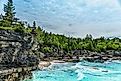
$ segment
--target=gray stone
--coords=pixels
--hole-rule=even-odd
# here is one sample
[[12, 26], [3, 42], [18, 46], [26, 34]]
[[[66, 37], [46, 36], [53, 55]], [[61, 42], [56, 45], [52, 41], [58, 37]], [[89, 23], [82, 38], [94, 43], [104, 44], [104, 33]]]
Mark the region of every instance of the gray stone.
[[32, 50], [36, 50], [35, 51], [39, 48], [39, 46], [36, 40], [35, 40], [33, 35], [28, 33], [20, 33], [12, 31], [6, 30], [0, 30], [0, 65], [2, 65], [10, 68], [11, 67], [29, 66], [36, 65], [38, 62], [39, 61], [37, 57], [35, 56], [34, 55], [32, 51]]

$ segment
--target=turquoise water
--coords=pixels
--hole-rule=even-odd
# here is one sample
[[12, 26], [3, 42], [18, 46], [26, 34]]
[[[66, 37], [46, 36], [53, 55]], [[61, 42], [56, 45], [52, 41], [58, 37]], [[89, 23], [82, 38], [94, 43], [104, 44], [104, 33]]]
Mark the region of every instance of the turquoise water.
[[30, 81], [121, 81], [121, 62], [119, 61], [112, 61], [114, 62], [98, 63], [93, 63], [85, 62], [75, 63], [77, 64], [73, 63], [69, 63], [59, 64], [54, 64], [50, 66], [50, 67], [46, 69], [41, 71], [37, 71], [33, 72], [33, 79], [31, 80], [27, 80]]

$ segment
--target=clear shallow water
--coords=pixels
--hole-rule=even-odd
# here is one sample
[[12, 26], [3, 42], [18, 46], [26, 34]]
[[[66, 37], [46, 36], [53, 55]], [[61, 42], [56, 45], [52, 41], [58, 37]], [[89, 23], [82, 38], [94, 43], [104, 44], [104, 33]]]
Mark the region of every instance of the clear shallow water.
[[37, 71], [33, 72], [33, 79], [31, 80], [27, 80], [30, 81], [121, 81], [121, 62], [117, 61], [112, 61], [114, 62], [108, 62], [101, 64], [102, 63], [97, 63], [81, 62], [76, 64], [72, 63], [68, 63], [60, 64], [53, 65], [46, 69], [42, 71]]

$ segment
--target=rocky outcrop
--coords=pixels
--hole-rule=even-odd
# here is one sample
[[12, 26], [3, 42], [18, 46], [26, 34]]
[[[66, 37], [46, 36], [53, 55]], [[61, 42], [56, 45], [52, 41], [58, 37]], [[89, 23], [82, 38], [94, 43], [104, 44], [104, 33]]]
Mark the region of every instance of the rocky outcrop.
[[102, 63], [109, 60], [121, 60], [121, 51], [108, 50], [105, 52], [98, 53], [96, 52], [87, 52], [89, 53], [87, 57], [87, 54], [85, 57], [85, 54], [83, 60], [85, 60], [91, 62], [101, 62]]
[[39, 68], [36, 66], [32, 66], [34, 67], [28, 67], [14, 68], [0, 71], [0, 81], [21, 81], [27, 79], [31, 79], [32, 77], [32, 71], [36, 70], [37, 69]]
[[109, 60], [121, 60], [121, 51], [108, 50], [105, 52], [97, 53], [99, 52], [93, 52], [86, 50], [75, 50], [67, 52], [66, 52], [63, 50], [59, 50], [57, 51], [56, 51], [52, 53], [45, 53], [44, 56], [45, 54], [44, 58], [45, 56], [44, 60], [63, 60], [67, 62], [79, 62], [81, 60], [85, 60], [91, 62], [101, 62], [101, 63], [106, 61]]
[[82, 59], [85, 60], [89, 62], [98, 62], [102, 63], [110, 59], [106, 56], [105, 57], [96, 55], [97, 56], [91, 57], [87, 57]]
[[24, 66], [33, 66], [38, 64], [39, 60], [37, 57], [37, 56], [34, 55], [33, 51], [36, 51], [39, 47], [39, 46], [35, 39], [34, 38], [34, 34], [24, 33], [20, 33], [12, 31], [6, 30], [0, 30], [0, 67], [3, 68], [19, 67]]

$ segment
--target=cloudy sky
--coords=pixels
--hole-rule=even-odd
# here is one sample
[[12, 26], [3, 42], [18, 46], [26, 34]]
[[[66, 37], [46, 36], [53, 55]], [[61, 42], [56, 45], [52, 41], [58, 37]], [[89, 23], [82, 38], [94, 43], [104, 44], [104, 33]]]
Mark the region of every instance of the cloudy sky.
[[[37, 24], [40, 25], [47, 31], [50, 31], [56, 33], [58, 33], [70, 36], [79, 37], [85, 37], [86, 34], [92, 34], [94, 38], [95, 37], [106, 36], [104, 37], [113, 36], [121, 36], [121, 0], [14, 0], [14, 1], [16, 8], [17, 15], [18, 17], [31, 23], [31, 22], [35, 20], [39, 23]], [[2, 4], [7, 0], [0, 0], [0, 12], [3, 12], [1, 11], [3, 7]]]

